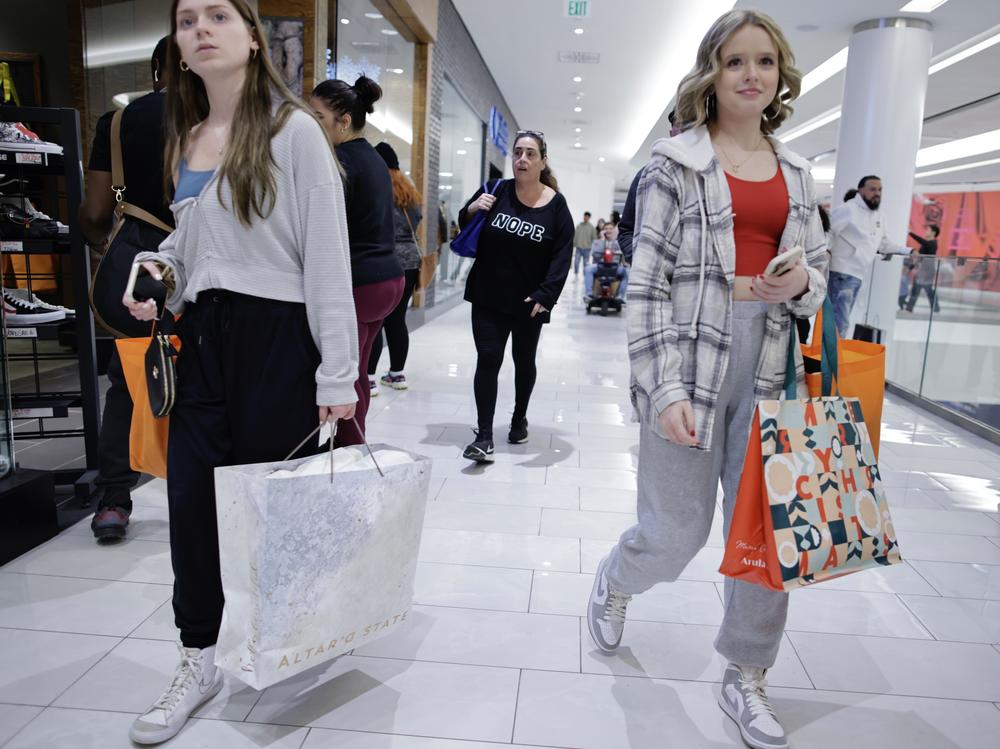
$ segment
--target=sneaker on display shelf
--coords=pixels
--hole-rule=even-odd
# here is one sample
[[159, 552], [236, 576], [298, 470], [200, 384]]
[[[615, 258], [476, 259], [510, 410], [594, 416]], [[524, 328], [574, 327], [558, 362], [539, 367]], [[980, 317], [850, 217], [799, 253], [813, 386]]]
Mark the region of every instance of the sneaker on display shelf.
[[26, 302], [31, 303], [45, 311], [58, 312], [62, 312], [66, 318], [75, 318], [75, 310], [59, 305], [51, 304], [41, 299], [36, 295], [30, 292], [26, 289], [5, 289], [6, 294], [14, 295]]
[[0, 122], [0, 149], [17, 151], [59, 154], [63, 154], [63, 148], [57, 144], [44, 141], [35, 133], [19, 122]]
[[13, 293], [11, 289], [3, 289], [3, 302], [4, 316], [8, 326], [32, 326], [62, 320], [66, 317], [65, 312], [57, 309], [46, 309]]
[[[44, 221], [54, 221], [51, 217], [43, 212], [39, 211], [27, 197], [18, 197], [0, 194], [0, 209], [14, 208], [20, 210], [33, 222]], [[70, 228], [61, 222], [55, 221], [57, 228], [58, 234], [68, 234]]]
[[162, 743], [173, 737], [181, 730], [192, 713], [200, 706], [214, 697], [223, 687], [223, 674], [214, 664], [215, 646], [202, 649], [184, 647], [178, 643], [181, 659], [169, 686], [149, 710], [134, 721], [128, 735], [134, 743], [147, 745]]

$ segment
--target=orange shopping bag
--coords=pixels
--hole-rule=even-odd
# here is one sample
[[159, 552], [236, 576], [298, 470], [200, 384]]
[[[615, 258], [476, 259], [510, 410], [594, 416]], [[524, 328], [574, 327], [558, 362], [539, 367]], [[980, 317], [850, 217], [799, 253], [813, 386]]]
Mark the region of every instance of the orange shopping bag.
[[[876, 459], [879, 454], [881, 418], [884, 398], [885, 368], [885, 345], [837, 337], [836, 348], [838, 367], [837, 388], [842, 396], [859, 399]], [[802, 346], [802, 358], [819, 362], [821, 358], [821, 341], [823, 328], [824, 312], [829, 320], [833, 319], [832, 303], [827, 299], [816, 317], [812, 342]], [[810, 397], [819, 397], [822, 393], [822, 373], [806, 373], [806, 383]]]
[[[899, 546], [859, 399], [824, 393], [819, 398], [797, 399], [795, 391], [795, 330], [790, 338], [784, 400], [761, 400], [755, 408], [742, 474], [720, 573], [781, 592], [861, 570], [901, 562]], [[832, 350], [833, 338], [828, 338], [826, 351]], [[835, 361], [826, 368], [836, 373]]]
[[[169, 427], [169, 417], [159, 418], [154, 417], [149, 401], [146, 381], [145, 358], [151, 338], [137, 338], [117, 339], [115, 343], [117, 347], [129, 393], [133, 402], [132, 417], [129, 436], [129, 446], [130, 464], [133, 469], [160, 478], [167, 478], [167, 443]], [[180, 350], [180, 338], [171, 335], [171, 342], [176, 349]]]

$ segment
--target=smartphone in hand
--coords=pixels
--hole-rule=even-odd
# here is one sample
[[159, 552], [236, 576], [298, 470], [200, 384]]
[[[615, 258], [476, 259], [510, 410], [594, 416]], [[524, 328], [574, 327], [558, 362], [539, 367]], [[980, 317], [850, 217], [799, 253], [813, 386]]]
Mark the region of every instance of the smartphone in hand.
[[804, 252], [801, 246], [797, 246], [779, 254], [768, 262], [764, 272], [764, 276], [779, 277], [790, 271], [799, 260], [804, 256]]

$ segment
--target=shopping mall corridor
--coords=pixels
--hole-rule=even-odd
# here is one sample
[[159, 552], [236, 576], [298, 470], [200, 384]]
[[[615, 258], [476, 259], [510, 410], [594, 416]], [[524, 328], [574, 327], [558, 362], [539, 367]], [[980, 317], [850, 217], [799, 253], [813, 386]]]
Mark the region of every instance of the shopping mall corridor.
[[[468, 305], [461, 304], [413, 333], [407, 392], [384, 391], [373, 401], [369, 437], [430, 456], [434, 466], [411, 620], [406, 628], [348, 656], [259, 693], [230, 682], [168, 746], [373, 749], [494, 749], [499, 746], [700, 748], [741, 746], [737, 729], [715, 704], [724, 663], [711, 647], [721, 615], [721, 524], [679, 581], [634, 598], [618, 655], [597, 654], [582, 619], [596, 564], [634, 518], [637, 429], [630, 421], [624, 318], [585, 316], [573, 276], [541, 343], [538, 383], [529, 413], [531, 440], [516, 448], [501, 442], [495, 465], [477, 468], [459, 456], [472, 435], [474, 361]], [[881, 464], [905, 563], [794, 592], [779, 662], [768, 675], [769, 692], [796, 749], [830, 749], [853, 745], [934, 748], [995, 746], [1000, 727], [1000, 449], [891, 397], [884, 412]], [[134, 493], [136, 508], [126, 542], [98, 547], [85, 520], [0, 571], [0, 747], [127, 747], [129, 723], [157, 697], [177, 663], [172, 617], [165, 482], [153, 481]], [[503, 372], [496, 433], [502, 437], [513, 401], [510, 363]]]

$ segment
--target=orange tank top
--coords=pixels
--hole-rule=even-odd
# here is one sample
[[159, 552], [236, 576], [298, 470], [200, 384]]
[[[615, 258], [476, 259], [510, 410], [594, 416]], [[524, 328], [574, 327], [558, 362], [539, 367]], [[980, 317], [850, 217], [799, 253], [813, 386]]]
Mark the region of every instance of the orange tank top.
[[736, 250], [735, 276], [755, 276], [763, 272], [768, 262], [778, 254], [782, 234], [787, 220], [789, 196], [780, 165], [775, 176], [766, 181], [748, 181], [726, 174], [731, 195], [734, 215], [734, 238]]

